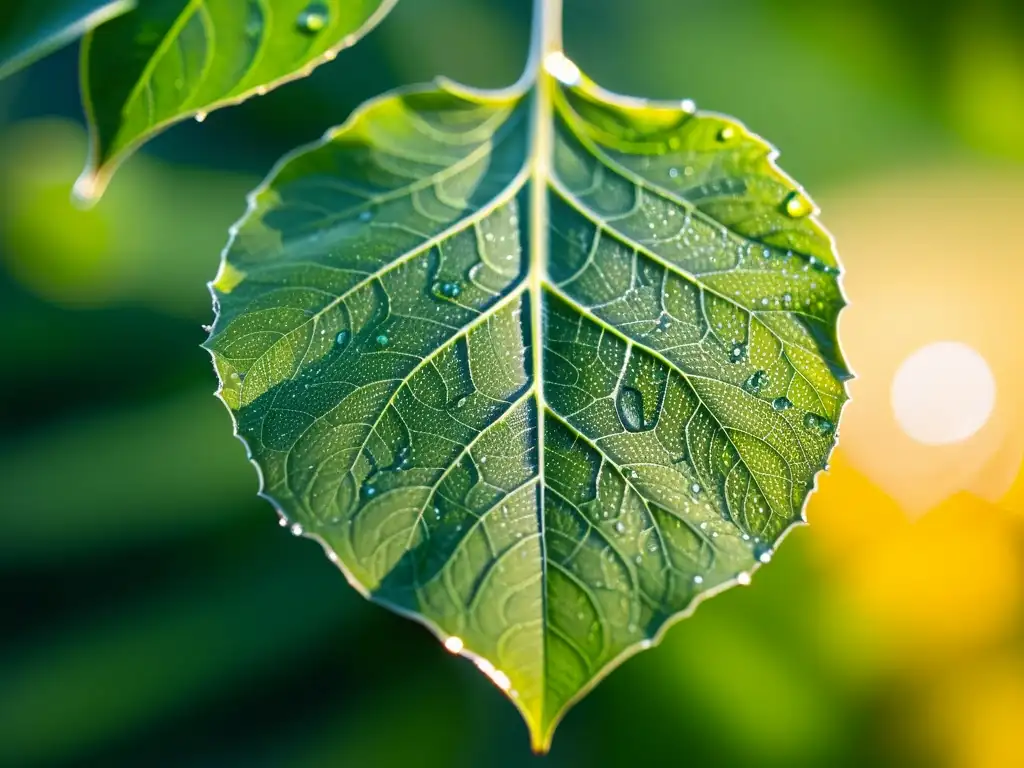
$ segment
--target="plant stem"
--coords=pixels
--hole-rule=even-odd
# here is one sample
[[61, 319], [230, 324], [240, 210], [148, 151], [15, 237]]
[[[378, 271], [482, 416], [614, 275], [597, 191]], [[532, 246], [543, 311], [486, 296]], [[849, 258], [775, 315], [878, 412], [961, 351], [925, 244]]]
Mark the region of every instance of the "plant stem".
[[563, 0], [534, 0], [530, 51], [522, 80], [532, 81], [538, 77], [543, 69], [545, 57], [550, 53], [562, 51], [562, 22]]

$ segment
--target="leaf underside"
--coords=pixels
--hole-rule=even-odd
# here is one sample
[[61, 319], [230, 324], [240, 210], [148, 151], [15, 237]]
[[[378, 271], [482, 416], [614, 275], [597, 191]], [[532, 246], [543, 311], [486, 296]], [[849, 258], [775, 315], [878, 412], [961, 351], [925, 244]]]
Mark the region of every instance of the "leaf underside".
[[310, 73], [315, 66], [333, 59], [340, 50], [355, 43], [384, 17], [397, 0], [150, 0], [131, 13], [107, 23], [86, 37], [82, 52], [82, 92], [92, 136], [91, 154], [83, 178], [88, 180], [88, 195], [99, 195], [116, 166], [142, 143], [175, 122], [259, 95], [283, 83]]
[[8, 76], [86, 33], [90, 29], [131, 9], [135, 4], [135, 0], [22, 0], [4, 0], [0, 5], [0, 80]]
[[843, 300], [832, 244], [804, 193], [775, 167], [773, 149], [734, 120], [679, 104], [650, 103], [612, 96], [584, 78], [571, 88], [543, 75], [528, 92], [480, 93], [446, 82], [373, 100], [319, 143], [288, 156], [252, 196], [213, 285], [218, 314], [209, 342], [225, 401], [263, 479], [263, 491], [297, 532], [318, 538], [358, 590], [424, 623], [472, 659], [514, 700], [542, 751], [565, 710], [626, 656], [656, 641], [664, 627], [707, 595], [748, 577], [801, 515], [804, 503], [833, 446], [848, 373], [837, 342], [836, 323]]

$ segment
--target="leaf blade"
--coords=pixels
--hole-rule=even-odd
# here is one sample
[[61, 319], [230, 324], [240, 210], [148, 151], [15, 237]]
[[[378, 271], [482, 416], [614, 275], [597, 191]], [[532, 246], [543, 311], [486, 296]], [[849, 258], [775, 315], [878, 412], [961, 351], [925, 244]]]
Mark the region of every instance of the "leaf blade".
[[[491, 96], [441, 83], [436, 91], [382, 97], [315, 147], [286, 159], [255, 198], [225, 255], [222, 273], [246, 276], [213, 285], [220, 312], [209, 345], [240, 432], [264, 474], [266, 497], [328, 547], [351, 582], [369, 597], [427, 625], [508, 693], [527, 721], [535, 748], [543, 752], [564, 712], [624, 658], [651, 644], [704, 597], [748, 579], [792, 526], [802, 521], [802, 506], [830, 450], [845, 392], [834, 322], [843, 304], [833, 247], [802, 191], [776, 169], [772, 147], [722, 116], [614, 97], [583, 78], [570, 88], [553, 84]], [[323, 277], [325, 265], [369, 276], [353, 293], [337, 281], [318, 284], [316, 298], [295, 288]], [[706, 172], [679, 172], [679, 161], [709, 154]], [[417, 246], [397, 245], [395, 230], [414, 233]], [[787, 211], [794, 194], [808, 210]], [[381, 262], [365, 266], [367, 249]]]
[[90, 155], [75, 192], [85, 203], [99, 197], [117, 166], [148, 139], [177, 122], [192, 117], [202, 120], [212, 110], [238, 103], [310, 73], [315, 67], [333, 60], [340, 51], [356, 43], [387, 15], [398, 0], [322, 0], [250, 0], [228, 3], [211, 0], [155, 0], [86, 36], [81, 57], [82, 96], [91, 136]]

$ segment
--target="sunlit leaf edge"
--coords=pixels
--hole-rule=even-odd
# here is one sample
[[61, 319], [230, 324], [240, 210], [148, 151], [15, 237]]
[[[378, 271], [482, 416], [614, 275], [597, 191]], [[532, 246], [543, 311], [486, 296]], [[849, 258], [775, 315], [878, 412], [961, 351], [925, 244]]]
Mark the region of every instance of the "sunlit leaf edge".
[[79, 58], [79, 85], [83, 110], [88, 128], [88, 151], [85, 166], [74, 186], [73, 199], [82, 206], [92, 205], [101, 197], [118, 167], [141, 147], [157, 135], [172, 126], [201, 114], [205, 115], [221, 108], [238, 105], [255, 96], [263, 95], [281, 86], [306, 77], [322, 65], [332, 63], [340, 52], [353, 46], [380, 24], [397, 4], [399, 0], [382, 0], [380, 5], [359, 29], [344, 36], [322, 56], [300, 69], [259, 86], [254, 87], [236, 97], [221, 99], [213, 102], [204, 109], [193, 109], [159, 122], [107, 158], [102, 158], [101, 141], [96, 125], [94, 109], [90, 95], [88, 58], [93, 35], [91, 30], [83, 36]]
[[[464, 85], [442, 76], [430, 83], [397, 88], [367, 101], [355, 110], [345, 122], [328, 130], [321, 139], [299, 147], [283, 156], [275, 165], [262, 183], [249, 194], [247, 211], [231, 229], [231, 237], [223, 252], [217, 277], [208, 284], [218, 318], [221, 314], [216, 290], [230, 286], [243, 278], [227, 260], [239, 230], [256, 210], [258, 195], [269, 189], [280, 170], [297, 157], [323, 146], [355, 123], [375, 106], [390, 99], [438, 90], [445, 91], [471, 100], [526, 99], [536, 87], [536, 79], [526, 76], [508, 89], [486, 90]], [[509, 697], [526, 721], [534, 751], [544, 753], [549, 750], [555, 729], [567, 712], [628, 658], [661, 642], [670, 627], [691, 616], [701, 603], [733, 586], [750, 584], [750, 578], [763, 564], [755, 561], [746, 572], [695, 595], [684, 608], [666, 617], [652, 636], [641, 639], [627, 647], [607, 663], [541, 727], [515, 698]], [[424, 626], [443, 643], [452, 637], [429, 618], [374, 594], [356, 578], [323, 537], [300, 526], [292, 526], [292, 533], [318, 542], [352, 587], [365, 598]], [[794, 191], [802, 195], [811, 208], [805, 218], [815, 223], [827, 237], [831, 253], [839, 264], [834, 236], [820, 223], [819, 209], [802, 187], [778, 166], [779, 151], [772, 144], [734, 118], [714, 111], [701, 110], [694, 115], [717, 118], [728, 123], [767, 149], [766, 160], [774, 174]], [[831, 330], [834, 353], [830, 366], [843, 394], [827, 454], [831, 454], [838, 442], [840, 417], [850, 399], [846, 384], [854, 375], [843, 354], [838, 331], [838, 321], [848, 301], [842, 283], [843, 270], [840, 264], [834, 273], [840, 298]], [[234, 408], [224, 398], [224, 383], [210, 343], [218, 333], [214, 329], [203, 346], [211, 353], [220, 382], [216, 395], [230, 411], [235, 436], [245, 445], [248, 458], [256, 469], [260, 484], [259, 495], [271, 503], [278, 515], [282, 527], [290, 525], [288, 514], [273, 496], [265, 491], [264, 474], [247, 441], [239, 432]], [[586, 94], [617, 106], [678, 110], [680, 102], [639, 98], [613, 93], [584, 77], [578, 85]], [[806, 525], [806, 509], [811, 495], [817, 490], [818, 476], [827, 466], [815, 471], [799, 510], [799, 517], [788, 524], [773, 541], [773, 552], [795, 527]], [[460, 647], [456, 652], [476, 662], [486, 674], [489, 661]]]

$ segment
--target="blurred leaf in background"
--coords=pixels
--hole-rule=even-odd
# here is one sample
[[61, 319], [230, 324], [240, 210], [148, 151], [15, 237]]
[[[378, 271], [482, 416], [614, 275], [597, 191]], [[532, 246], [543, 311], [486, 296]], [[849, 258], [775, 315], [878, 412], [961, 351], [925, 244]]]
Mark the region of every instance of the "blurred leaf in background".
[[93, 28], [135, 8], [135, 0], [49, 0], [45, 3], [34, 0], [7, 0], [0, 9], [0, 80], [10, 75], [65, 44], [69, 43]]
[[[514, 80], [526, 49], [529, 1], [402, 0], [386, 23], [308, 79], [162, 136], [125, 165], [107, 200], [85, 215], [67, 205], [67, 193], [83, 158], [74, 51], [64, 51], [0, 83], [0, 476], [3, 485], [0, 587], [10, 617], [0, 638], [0, 765], [323, 765], [514, 766], [532, 764], [518, 716], [469, 665], [445, 653], [428, 634], [361, 601], [313, 543], [286, 535], [269, 506], [252, 496], [256, 479], [217, 401], [200, 325], [211, 320], [205, 281], [214, 273], [226, 229], [244, 210], [243, 195], [283, 152], [317, 137], [370, 95], [440, 73], [487, 88]], [[639, 754], [652, 761], [722, 766], [935, 766], [1001, 768], [1024, 763], [1024, 597], [1024, 507], [1021, 311], [1024, 180], [1018, 111], [1024, 10], [1019, 4], [843, 0], [825, 4], [760, 1], [567, 0], [567, 50], [596, 79], [618, 91], [697, 100], [701, 107], [735, 114], [782, 148], [785, 167], [807, 184], [838, 240], [851, 301], [840, 326], [856, 378], [836, 457], [810, 504], [809, 519], [750, 589], [719, 596], [669, 632], [662, 646], [623, 665], [566, 719], [547, 765], [633, 765]], [[975, 435], [956, 443], [927, 447], [902, 432], [891, 403], [892, 378], [915, 349], [943, 339], [967, 343], [984, 358], [997, 386], [994, 410]]]

